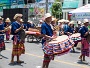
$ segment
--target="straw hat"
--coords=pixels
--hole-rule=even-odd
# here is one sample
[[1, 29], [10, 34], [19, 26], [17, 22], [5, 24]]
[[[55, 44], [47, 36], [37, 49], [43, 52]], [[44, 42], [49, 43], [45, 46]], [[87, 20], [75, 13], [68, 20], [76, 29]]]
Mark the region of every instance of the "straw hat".
[[45, 19], [52, 16], [50, 13], [46, 13], [44, 17], [45, 17]]
[[39, 20], [39, 22], [43, 22], [43, 20]]
[[83, 23], [85, 23], [89, 22], [88, 19], [84, 19]]
[[77, 25], [78, 24], [82, 24], [81, 21], [78, 21]]
[[20, 19], [20, 22], [24, 22], [23, 19]]
[[69, 25], [74, 24], [74, 21], [70, 21]]
[[68, 21], [70, 20], [65, 20], [66, 23], [70, 22]]
[[26, 21], [29, 23], [34, 23], [30, 20]]
[[61, 23], [64, 21], [60, 20], [59, 19], [58, 24], [60, 22]]
[[20, 14], [15, 14], [14, 19], [16, 19], [18, 17], [22, 17], [24, 15]]
[[6, 18], [5, 22], [11, 22], [9, 18]]
[[0, 15], [0, 20], [4, 20], [3, 19]]

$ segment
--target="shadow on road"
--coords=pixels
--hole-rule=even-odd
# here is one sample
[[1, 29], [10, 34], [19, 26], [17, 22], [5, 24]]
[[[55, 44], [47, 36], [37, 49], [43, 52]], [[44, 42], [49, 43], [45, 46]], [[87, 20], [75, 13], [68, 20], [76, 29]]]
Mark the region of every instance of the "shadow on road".
[[2, 55], [0, 55], [1, 56], [3, 57], [1, 58], [10, 59]]
[[17, 63], [16, 61], [12, 63], [7, 64], [9, 65], [12, 66], [19, 65], [17, 66], [22, 66], [23, 68], [23, 65], [21, 64], [25, 64], [27, 63]]

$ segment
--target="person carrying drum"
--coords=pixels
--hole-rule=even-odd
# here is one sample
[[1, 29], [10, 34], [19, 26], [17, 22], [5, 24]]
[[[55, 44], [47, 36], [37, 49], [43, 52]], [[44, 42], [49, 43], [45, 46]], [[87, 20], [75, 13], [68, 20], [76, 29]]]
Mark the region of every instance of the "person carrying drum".
[[85, 62], [85, 56], [89, 56], [88, 57], [90, 56], [89, 53], [90, 53], [89, 49], [90, 45], [88, 41], [87, 42], [87, 37], [89, 33], [88, 27], [86, 27], [90, 24], [89, 23], [88, 19], [84, 19], [83, 26], [79, 29], [79, 33], [81, 33], [81, 39], [82, 37], [81, 44], [82, 44], [81, 49], [81, 54], [79, 58], [81, 61]]
[[4, 39], [4, 31], [5, 33], [4, 28], [3, 18], [1, 16], [0, 18], [0, 59], [2, 59], [1, 52], [3, 50], [5, 50], [5, 46]]
[[[8, 17], [5, 21], [5, 25], [4, 26], [5, 28], [9, 27], [11, 22], [9, 18]], [[10, 34], [11, 30], [10, 29], [6, 31], [6, 40], [8, 41], [10, 38]]]
[[[74, 32], [74, 21], [72, 21], [67, 25], [68, 26], [64, 28], [64, 34], [68, 35], [69, 36], [73, 34]], [[75, 52], [74, 46], [73, 48], [73, 52]]]
[[[45, 21], [46, 22], [42, 23], [41, 29], [41, 33], [43, 37], [42, 42], [42, 50], [45, 45], [46, 43], [47, 38], [48, 40], [53, 39], [52, 35], [53, 37], [53, 31], [50, 25], [52, 20], [52, 17], [50, 13], [46, 13], [45, 16]], [[42, 68], [48, 68], [49, 64], [51, 60], [49, 55], [44, 52], [44, 58]], [[44, 51], [44, 50], [43, 49], [43, 51]], [[54, 57], [53, 56], [53, 58], [54, 58]]]
[[13, 34], [12, 41], [13, 39], [13, 46], [11, 59], [11, 63], [14, 63], [14, 57], [17, 56], [17, 63], [21, 63], [24, 62], [20, 60], [20, 55], [25, 53], [24, 41], [22, 39], [21, 41], [20, 35], [20, 31], [23, 30], [24, 26], [22, 22], [21, 21], [22, 14], [15, 14], [14, 18], [16, 21], [12, 23], [11, 33]]

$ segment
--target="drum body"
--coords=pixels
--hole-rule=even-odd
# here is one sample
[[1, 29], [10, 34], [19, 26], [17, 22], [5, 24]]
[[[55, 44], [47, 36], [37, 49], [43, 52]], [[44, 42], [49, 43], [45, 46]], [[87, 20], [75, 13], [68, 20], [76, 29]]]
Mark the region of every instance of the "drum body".
[[58, 36], [56, 39], [56, 40], [50, 42], [46, 42], [45, 45], [43, 49], [46, 54], [51, 55], [62, 55], [68, 53], [71, 49], [73, 47], [74, 43], [67, 35], [61, 35], [63, 36]]
[[74, 33], [76, 34], [73, 34], [69, 37], [75, 42], [81, 41], [81, 34], [79, 33]]

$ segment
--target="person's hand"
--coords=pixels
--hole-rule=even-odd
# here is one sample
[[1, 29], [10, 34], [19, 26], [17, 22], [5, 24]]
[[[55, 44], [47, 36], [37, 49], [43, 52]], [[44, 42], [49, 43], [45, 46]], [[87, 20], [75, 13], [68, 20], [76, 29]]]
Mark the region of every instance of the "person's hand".
[[84, 34], [88, 35], [89, 33], [89, 31]]
[[23, 24], [20, 28], [21, 31], [24, 27]]

